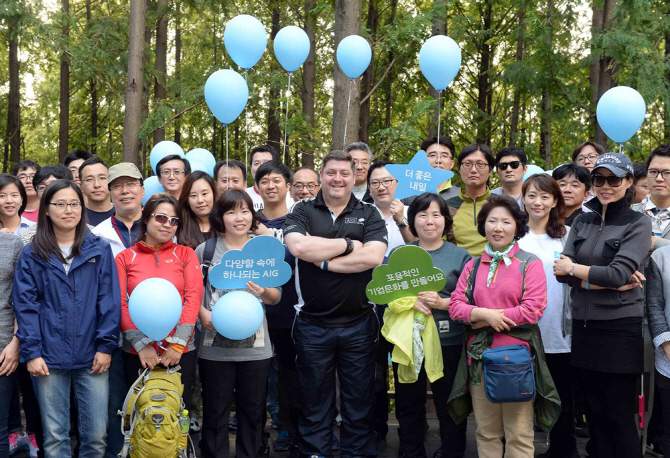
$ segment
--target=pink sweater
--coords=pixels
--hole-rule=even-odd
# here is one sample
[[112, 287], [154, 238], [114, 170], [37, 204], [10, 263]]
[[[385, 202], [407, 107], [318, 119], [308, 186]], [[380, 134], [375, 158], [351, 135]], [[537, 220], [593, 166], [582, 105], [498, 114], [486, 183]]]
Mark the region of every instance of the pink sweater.
[[[474, 298], [476, 305], [468, 304], [465, 294], [469, 274], [473, 267], [474, 258], [468, 262], [460, 276], [456, 287], [451, 296], [449, 312], [452, 319], [469, 323], [471, 311], [476, 307], [484, 307], [492, 309], [504, 309], [505, 316], [511, 319], [518, 325], [529, 323], [535, 323], [541, 318], [546, 305], [546, 279], [543, 267], [542, 261], [538, 259], [530, 262], [526, 269], [525, 283], [521, 268], [521, 261], [514, 256], [520, 249], [517, 242], [509, 254], [513, 263], [508, 267], [501, 261], [496, 270], [490, 286], [486, 285], [491, 259], [488, 254], [483, 253], [475, 282]], [[523, 344], [528, 347], [526, 342], [499, 332], [493, 337], [492, 348], [501, 346]], [[475, 338], [471, 336], [468, 343]]]

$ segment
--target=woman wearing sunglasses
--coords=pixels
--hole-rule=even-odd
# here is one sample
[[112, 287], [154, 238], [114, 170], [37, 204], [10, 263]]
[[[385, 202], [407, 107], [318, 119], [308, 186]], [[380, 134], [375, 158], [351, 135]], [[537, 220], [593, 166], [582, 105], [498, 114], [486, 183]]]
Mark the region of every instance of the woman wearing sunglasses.
[[[203, 417], [201, 451], [204, 458], [229, 457], [229, 441], [228, 428], [231, 404], [234, 396], [238, 423], [236, 439], [236, 457], [241, 458], [255, 458], [261, 443], [261, 435], [265, 421], [265, 407], [267, 396], [267, 384], [272, 354], [272, 349], [265, 317], [262, 325], [255, 335], [243, 340], [231, 340], [218, 333], [212, 323], [212, 308], [220, 298], [232, 290], [219, 290], [211, 285], [207, 277], [204, 298], [200, 313], [200, 319], [204, 330], [199, 347], [199, 370], [202, 387], [203, 407]], [[220, 196], [210, 215], [210, 224], [221, 236], [217, 239], [210, 266], [215, 266], [220, 263], [225, 253], [230, 250], [241, 250], [251, 238], [249, 234], [257, 230], [261, 217], [254, 211], [252, 198], [244, 191], [229, 189]], [[263, 288], [249, 281], [245, 290], [258, 298], [264, 305], [271, 306], [277, 305], [281, 297], [281, 288]], [[196, 250], [199, 260], [203, 262], [207, 244], [202, 244]]]
[[641, 457], [641, 452], [636, 424], [633, 415], [636, 396], [636, 382], [643, 370], [643, 329], [644, 301], [641, 283], [645, 278], [637, 272], [650, 249], [651, 220], [629, 208], [634, 180], [632, 163], [625, 155], [618, 153], [605, 153], [598, 158], [591, 173], [593, 186], [596, 197], [585, 204], [592, 212], [582, 214], [574, 221], [562, 254], [555, 262], [554, 271], [558, 281], [571, 285], [572, 314], [573, 322], [571, 365], [575, 367], [593, 417], [593, 432], [599, 457]]
[[[136, 380], [140, 371], [148, 367], [152, 369], [159, 364], [167, 367], [179, 365], [185, 393], [190, 393], [195, 374], [196, 360], [194, 336], [195, 325], [202, 300], [203, 290], [200, 264], [193, 249], [173, 243], [173, 238], [180, 223], [178, 216], [178, 200], [167, 194], [157, 194], [150, 199], [144, 207], [140, 221], [138, 241], [135, 245], [121, 252], [116, 258], [121, 290], [121, 329], [123, 336], [122, 342], [125, 378], [129, 386]], [[182, 313], [178, 323], [163, 342], [155, 342], [138, 330], [132, 321], [129, 312], [127, 299], [138, 284], [149, 278], [162, 278], [171, 282], [179, 292], [182, 298]], [[191, 396], [184, 396], [184, 405], [187, 410], [191, 410]]]
[[33, 377], [33, 383], [38, 400], [44, 434], [44, 450], [46, 458], [71, 456], [69, 412], [72, 388], [79, 413], [79, 457], [101, 457], [105, 454], [108, 420], [107, 416], [109, 393], [108, 371], [113, 351], [118, 347], [120, 295], [113, 255], [109, 243], [87, 231], [82, 190], [72, 181], [59, 179], [48, 185], [41, 197], [36, 233], [31, 243], [22, 250], [14, 276], [13, 301], [18, 327], [16, 335], [20, 342], [21, 354], [27, 362], [27, 369]]

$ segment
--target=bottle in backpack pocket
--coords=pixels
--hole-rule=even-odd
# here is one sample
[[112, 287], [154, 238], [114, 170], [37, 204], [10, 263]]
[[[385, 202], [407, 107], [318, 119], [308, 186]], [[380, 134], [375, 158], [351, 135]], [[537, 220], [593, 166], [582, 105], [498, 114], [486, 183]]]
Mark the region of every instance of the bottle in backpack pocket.
[[189, 415], [188, 410], [184, 409], [181, 414], [180, 419], [180, 430], [181, 434], [187, 434], [189, 433], [190, 425], [190, 419]]

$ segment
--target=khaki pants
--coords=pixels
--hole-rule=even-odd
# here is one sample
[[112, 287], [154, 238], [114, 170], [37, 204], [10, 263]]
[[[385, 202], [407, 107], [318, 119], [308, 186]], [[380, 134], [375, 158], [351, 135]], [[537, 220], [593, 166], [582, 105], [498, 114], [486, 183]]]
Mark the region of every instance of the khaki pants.
[[475, 433], [477, 442], [478, 456], [482, 458], [503, 458], [503, 436], [505, 440], [505, 458], [534, 458], [533, 401], [517, 403], [492, 403], [486, 398], [483, 376], [481, 386], [470, 385], [470, 390], [477, 428]]

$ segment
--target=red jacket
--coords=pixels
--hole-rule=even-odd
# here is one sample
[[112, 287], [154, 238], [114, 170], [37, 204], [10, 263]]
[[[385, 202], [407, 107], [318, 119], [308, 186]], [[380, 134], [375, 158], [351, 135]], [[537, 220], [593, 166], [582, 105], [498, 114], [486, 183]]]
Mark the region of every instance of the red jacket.
[[[169, 241], [156, 251], [144, 243], [140, 242], [118, 254], [115, 259], [119, 276], [122, 306], [121, 323], [120, 327], [123, 335], [123, 349], [134, 354], [152, 341], [136, 328], [130, 317], [128, 306], [128, 298], [136, 286], [144, 280], [151, 278], [162, 278], [171, 282], [181, 294], [183, 309], [178, 325], [170, 332], [166, 342], [183, 346], [185, 352], [195, 349], [193, 338], [196, 322], [203, 297], [203, 282], [200, 264], [193, 249]], [[159, 350], [155, 342], [154, 347]]]

